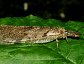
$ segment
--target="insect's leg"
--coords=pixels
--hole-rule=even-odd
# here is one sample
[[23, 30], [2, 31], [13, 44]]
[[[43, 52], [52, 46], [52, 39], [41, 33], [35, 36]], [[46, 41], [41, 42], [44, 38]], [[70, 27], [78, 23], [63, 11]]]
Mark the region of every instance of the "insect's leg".
[[56, 37], [56, 43], [58, 49], [59, 44], [58, 43], [58, 39]]
[[67, 36], [66, 38], [65, 36], [66, 42], [68, 42]]

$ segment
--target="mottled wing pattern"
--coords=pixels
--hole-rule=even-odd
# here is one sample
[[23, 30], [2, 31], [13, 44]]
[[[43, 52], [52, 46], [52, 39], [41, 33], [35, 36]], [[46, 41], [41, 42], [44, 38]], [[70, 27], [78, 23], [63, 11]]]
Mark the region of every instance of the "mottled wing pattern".
[[55, 39], [55, 36], [47, 36], [47, 33], [53, 29], [49, 27], [40, 27], [36, 26], [38, 27], [32, 26], [34, 27], [28, 26], [5, 26], [7, 25], [3, 26], [4, 25], [0, 26], [0, 43], [3, 44], [8, 44], [21, 43], [26, 43], [24, 42], [29, 43], [44, 43], [49, 42]]

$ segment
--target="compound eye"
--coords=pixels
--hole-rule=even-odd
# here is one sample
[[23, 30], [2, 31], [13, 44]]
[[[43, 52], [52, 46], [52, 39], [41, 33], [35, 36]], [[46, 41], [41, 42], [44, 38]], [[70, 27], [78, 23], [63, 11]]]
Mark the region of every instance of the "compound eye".
[[64, 32], [67, 34], [69, 32]]
[[67, 30], [66, 32], [65, 30], [65, 34], [68, 34]]

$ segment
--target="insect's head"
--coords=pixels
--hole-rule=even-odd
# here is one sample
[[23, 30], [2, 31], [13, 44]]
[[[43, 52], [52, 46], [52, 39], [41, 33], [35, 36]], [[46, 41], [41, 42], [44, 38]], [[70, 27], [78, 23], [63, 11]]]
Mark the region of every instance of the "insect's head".
[[79, 37], [79, 33], [74, 31], [67, 30], [65, 33], [67, 34], [67, 37]]

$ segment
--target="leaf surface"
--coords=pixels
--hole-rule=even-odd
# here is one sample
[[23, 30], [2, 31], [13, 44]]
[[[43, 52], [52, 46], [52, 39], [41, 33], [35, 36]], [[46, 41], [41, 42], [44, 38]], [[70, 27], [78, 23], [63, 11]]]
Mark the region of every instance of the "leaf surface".
[[[22, 44], [6, 45], [0, 45], [0, 64], [84, 64], [84, 34], [83, 36], [84, 32], [84, 29], [82, 28], [80, 27], [83, 27], [84, 26], [84, 22], [73, 21], [63, 22], [59, 20], [51, 19], [43, 19], [39, 17], [31, 15], [24, 17], [18, 17], [10, 18], [12, 17], [2, 18], [0, 20], [0, 25], [10, 25], [25, 26], [46, 26], [63, 27], [68, 30], [72, 30], [75, 31], [79, 30], [79, 32], [81, 34], [79, 39], [68, 38], [68, 42], [64, 39], [59, 39], [59, 47], [57, 50], [56, 45], [56, 41], [50, 42], [51, 43], [41, 44]], [[80, 31], [79, 29], [81, 28], [81, 29]]]

